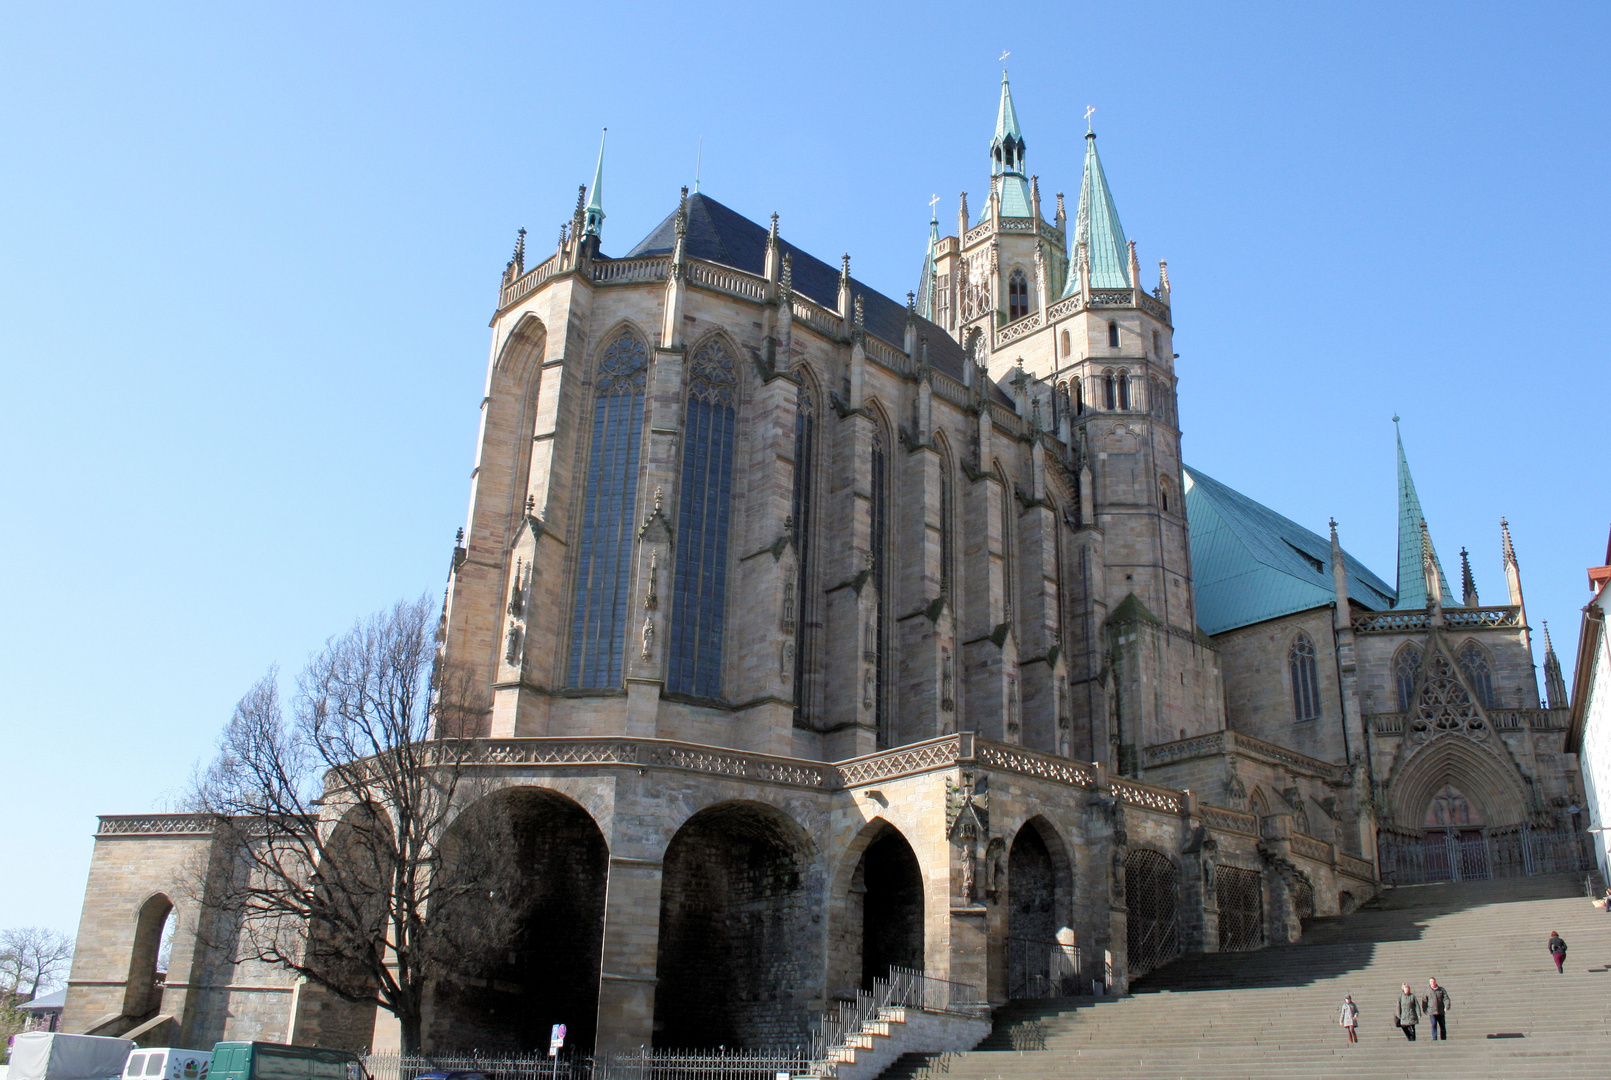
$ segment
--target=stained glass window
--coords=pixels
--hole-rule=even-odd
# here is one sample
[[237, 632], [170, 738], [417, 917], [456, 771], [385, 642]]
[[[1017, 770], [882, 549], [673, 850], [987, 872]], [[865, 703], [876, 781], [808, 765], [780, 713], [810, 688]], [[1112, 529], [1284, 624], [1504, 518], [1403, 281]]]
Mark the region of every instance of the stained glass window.
[[636, 494], [648, 355], [643, 340], [625, 331], [606, 347], [599, 364], [583, 516], [573, 614], [569, 685], [578, 688], [616, 688], [622, 683]]
[[1457, 656], [1462, 672], [1483, 706], [1490, 708], [1494, 706], [1491, 669], [1486, 652], [1473, 642], [1467, 642], [1461, 649]]
[[874, 436], [871, 457], [871, 562], [872, 580], [877, 589], [878, 601], [874, 663], [875, 669], [875, 721], [877, 746], [884, 747], [891, 745], [886, 701], [887, 611], [889, 599], [887, 587], [887, 536], [888, 528], [887, 505], [888, 496], [886, 443], [881, 431]]
[[1406, 644], [1395, 657], [1394, 673], [1400, 712], [1409, 712], [1415, 701], [1415, 688], [1419, 677], [1422, 657], [1421, 650], [1412, 644]]
[[1316, 719], [1321, 714], [1315, 648], [1313, 641], [1301, 631], [1293, 641], [1289, 653], [1289, 665], [1294, 703], [1295, 718], [1300, 721]]
[[713, 698], [720, 697], [729, 515], [738, 381], [732, 356], [719, 339], [711, 339], [697, 349], [689, 365], [675, 573], [667, 689], [671, 691]]
[[810, 532], [812, 520], [814, 468], [815, 402], [808, 387], [802, 385], [799, 390], [796, 419], [794, 484], [792, 496], [792, 515], [797, 562], [796, 594], [797, 611], [793, 682], [796, 719], [805, 719], [808, 705], [805, 681], [808, 653], [814, 643], [811, 630], [815, 613], [808, 585], [811, 565]]

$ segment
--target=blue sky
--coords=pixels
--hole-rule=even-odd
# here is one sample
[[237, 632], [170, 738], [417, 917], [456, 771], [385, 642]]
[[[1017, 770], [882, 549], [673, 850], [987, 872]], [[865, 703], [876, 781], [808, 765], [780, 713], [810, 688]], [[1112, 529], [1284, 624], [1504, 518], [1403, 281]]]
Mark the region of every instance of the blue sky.
[[1395, 532], [1393, 412], [1445, 565], [1467, 545], [1484, 599], [1504, 599], [1497, 520], [1510, 517], [1533, 623], [1548, 618], [1569, 665], [1589, 566], [1601, 560], [1611, 513], [1603, 482], [1607, 315], [1608, 9], [1603, 5], [1014, 4], [119, 5], [10, 3], [0, 6], [0, 476], [0, 552], [12, 580], [0, 633], [1, 925], [76, 926], [96, 813], [150, 811], [181, 788], [241, 693], [272, 663], [293, 672], [326, 637], [401, 596], [439, 595], [465, 504], [496, 283], [519, 226], [546, 252], [592, 169], [601, 126], [610, 126], [604, 251], [621, 255], [672, 210], [703, 138], [703, 192], [760, 221], [776, 209], [788, 239], [830, 261], [849, 250], [857, 277], [902, 297], [920, 269], [931, 193], [953, 229], [958, 191], [982, 200], [1003, 50], [1042, 193], [1076, 192], [1087, 104], [1123, 221], [1146, 266], [1170, 260], [1187, 462], [1320, 532], [1334, 514], [1349, 549], [1391, 582]]

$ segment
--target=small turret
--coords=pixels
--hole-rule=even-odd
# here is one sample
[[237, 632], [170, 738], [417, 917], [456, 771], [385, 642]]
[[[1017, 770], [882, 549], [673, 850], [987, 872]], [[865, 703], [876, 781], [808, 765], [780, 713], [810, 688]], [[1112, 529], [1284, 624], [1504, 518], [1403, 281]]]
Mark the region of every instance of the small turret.
[[940, 241], [937, 217], [931, 217], [930, 231], [925, 258], [916, 295], [916, 311], [931, 322], [936, 317], [937, 251]]
[[1064, 193], [1060, 191], [1056, 193], [1056, 208], [1054, 222], [1055, 227], [1061, 232], [1065, 232], [1066, 237], [1066, 213], [1065, 208]]
[[1545, 643], [1544, 666], [1546, 694], [1546, 707], [1552, 709], [1563, 709], [1569, 706], [1568, 695], [1561, 666], [1554, 650], [1546, 620], [1543, 624]]
[[1481, 606], [1471, 569], [1467, 550], [1463, 546], [1460, 552], [1462, 568], [1462, 606], [1470, 608]]
[[771, 282], [776, 282], [781, 268], [779, 229], [779, 216], [775, 211], [771, 216], [771, 222], [768, 236], [764, 266], [764, 277]]
[[596, 239], [601, 237], [602, 224], [605, 216], [602, 206], [602, 179], [603, 161], [607, 128], [602, 133], [597, 163], [590, 197], [584, 211], [584, 234]]
[[959, 244], [964, 240], [969, 226], [969, 214], [967, 192], [961, 192], [959, 196], [958, 237]]
[[842, 265], [838, 285], [837, 308], [840, 315], [848, 322], [851, 315], [851, 301], [850, 255], [847, 253], [842, 256]]
[[1426, 594], [1426, 607], [1432, 614], [1432, 618], [1435, 625], [1441, 620], [1443, 601], [1443, 578], [1433, 551], [1428, 529], [1424, 519], [1420, 522], [1422, 570]]
[[1336, 602], [1334, 617], [1334, 627], [1339, 630], [1351, 629], [1351, 611], [1348, 598], [1346, 566], [1344, 554], [1340, 546], [1336, 519], [1332, 518], [1329, 523], [1330, 527], [1330, 558]]

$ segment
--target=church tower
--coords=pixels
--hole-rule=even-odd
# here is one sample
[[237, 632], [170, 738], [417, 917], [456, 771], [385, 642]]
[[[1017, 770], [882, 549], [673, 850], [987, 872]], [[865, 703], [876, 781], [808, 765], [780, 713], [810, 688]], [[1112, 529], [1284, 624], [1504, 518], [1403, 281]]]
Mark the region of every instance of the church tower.
[[1025, 137], [1004, 75], [990, 155], [991, 177], [982, 212], [970, 226], [966, 194], [959, 211], [959, 236], [940, 238], [934, 220], [918, 292], [922, 313], [953, 333], [989, 379], [1011, 390], [1020, 412], [1059, 443], [1065, 477], [1063, 580], [1060, 648], [1067, 661], [1074, 732], [1072, 752], [1138, 775], [1145, 747], [1223, 727], [1217, 654], [1197, 633], [1178, 424], [1168, 276], [1163, 262], [1154, 292], [1143, 289], [1134, 242], [1127, 240], [1089, 124], [1075, 227], [1070, 238], [1061, 193], [1051, 222], [1042, 215], [1038, 178], [1027, 173]]

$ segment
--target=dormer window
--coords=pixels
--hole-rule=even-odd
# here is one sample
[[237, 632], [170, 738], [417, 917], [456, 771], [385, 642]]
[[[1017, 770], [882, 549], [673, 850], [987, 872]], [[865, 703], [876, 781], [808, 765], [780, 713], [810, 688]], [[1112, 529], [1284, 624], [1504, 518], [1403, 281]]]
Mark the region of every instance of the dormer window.
[[1027, 280], [1022, 270], [1014, 270], [1010, 276], [1008, 288], [1009, 302], [1009, 321], [1015, 321], [1029, 314], [1029, 296]]
[[1119, 329], [1116, 321], [1110, 321], [1108, 325], [1108, 344], [1110, 348], [1119, 348]]

